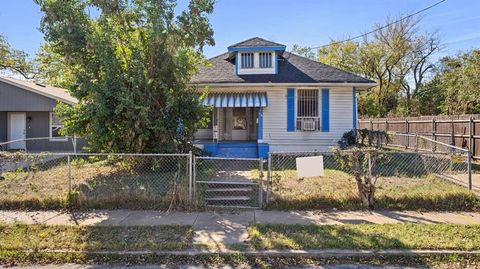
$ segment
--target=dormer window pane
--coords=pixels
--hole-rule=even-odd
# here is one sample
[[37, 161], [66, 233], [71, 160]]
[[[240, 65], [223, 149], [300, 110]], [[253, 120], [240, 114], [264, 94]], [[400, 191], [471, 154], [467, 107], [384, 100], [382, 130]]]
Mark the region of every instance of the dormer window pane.
[[272, 53], [270, 52], [266, 52], [268, 53], [259, 53], [259, 64], [260, 68], [271, 68], [272, 66]]
[[253, 68], [254, 66], [254, 54], [252, 53], [242, 53], [241, 56], [241, 67], [244, 68]]

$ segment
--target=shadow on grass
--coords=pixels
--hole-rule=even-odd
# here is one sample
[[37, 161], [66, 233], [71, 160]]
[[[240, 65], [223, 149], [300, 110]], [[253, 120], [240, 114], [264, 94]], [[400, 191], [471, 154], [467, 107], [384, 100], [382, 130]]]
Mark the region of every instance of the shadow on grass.
[[[473, 193], [463, 192], [455, 192], [451, 193], [446, 193], [440, 196], [400, 195], [395, 197], [382, 195], [377, 195], [374, 210], [424, 210], [447, 211], [476, 211], [480, 209], [480, 198]], [[329, 210], [333, 209], [342, 210], [368, 210], [368, 208], [362, 205], [361, 200], [355, 195], [343, 198], [338, 198], [323, 196], [299, 198], [294, 199], [274, 193], [272, 195], [272, 201], [267, 205], [267, 209], [284, 210]]]
[[184, 250], [192, 248], [193, 231], [191, 226], [185, 225], [139, 226], [62, 226], [32, 225], [16, 224], [14, 225], [0, 225], [0, 229], [2, 236], [2, 250], [26, 250], [30, 251], [49, 250], [95, 251], [137, 251], [148, 250], [152, 251], [159, 250]]

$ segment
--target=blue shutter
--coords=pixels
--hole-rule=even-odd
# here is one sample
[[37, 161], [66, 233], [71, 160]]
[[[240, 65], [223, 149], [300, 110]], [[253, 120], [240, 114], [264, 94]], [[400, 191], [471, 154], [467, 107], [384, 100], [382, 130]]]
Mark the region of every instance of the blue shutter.
[[321, 126], [321, 131], [324, 132], [329, 132], [330, 128], [329, 129], [330, 125], [329, 118], [330, 120], [329, 111], [329, 89], [322, 89], [322, 95], [321, 93], [322, 103], [322, 107], [321, 105], [322, 110], [322, 114], [321, 121], [322, 119]]
[[291, 132], [295, 131], [295, 89], [292, 88], [288, 88], [287, 91], [287, 132]]
[[357, 129], [357, 105], [356, 94], [356, 90], [354, 86], [352, 90], [353, 98], [353, 129]]
[[238, 69], [239, 61], [238, 56], [239, 56], [238, 52], [235, 52], [235, 75], [238, 76]]

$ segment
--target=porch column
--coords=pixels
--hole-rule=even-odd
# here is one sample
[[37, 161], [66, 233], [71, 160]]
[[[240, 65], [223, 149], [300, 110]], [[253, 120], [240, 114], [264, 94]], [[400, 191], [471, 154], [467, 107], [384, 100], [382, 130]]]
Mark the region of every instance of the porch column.
[[257, 119], [258, 123], [257, 134], [258, 143], [262, 143], [263, 141], [263, 114], [262, 107], [259, 107], [258, 111], [258, 115]]

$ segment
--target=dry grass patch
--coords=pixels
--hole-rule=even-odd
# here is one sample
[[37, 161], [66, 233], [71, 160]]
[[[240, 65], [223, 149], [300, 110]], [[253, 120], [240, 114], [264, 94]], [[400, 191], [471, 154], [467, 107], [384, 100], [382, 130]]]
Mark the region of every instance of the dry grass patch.
[[[297, 179], [295, 170], [286, 170], [279, 172], [274, 172], [272, 178], [272, 202], [268, 207], [272, 209], [330, 209], [335, 208], [343, 210], [355, 210], [363, 208], [357, 194], [357, 187], [353, 177], [342, 171], [327, 169], [324, 177]], [[376, 197], [376, 209], [412, 210], [476, 210], [480, 208], [480, 199], [465, 188], [445, 180], [430, 176], [415, 178], [394, 176], [379, 178], [377, 182]]]
[[72, 161], [71, 174], [72, 192], [68, 193], [68, 169], [66, 157], [62, 157], [44, 161], [40, 164], [31, 166], [27, 168], [22, 167], [16, 170], [2, 173], [3, 178], [0, 182], [0, 209], [52, 209], [65, 207], [90, 208], [104, 208], [163, 209], [168, 208], [171, 200], [171, 190], [175, 181], [179, 182], [178, 192], [185, 191], [182, 184], [186, 184], [186, 175], [184, 167], [178, 174], [175, 166], [170, 167], [172, 171], [165, 171], [157, 168], [153, 169], [154, 165], [133, 167], [123, 161], [100, 160], [96, 158], [90, 159], [79, 159]]
[[480, 250], [480, 225], [430, 224], [347, 224], [345, 225], [255, 225], [249, 228], [250, 246], [255, 249], [380, 249], [438, 249], [461, 250]]

